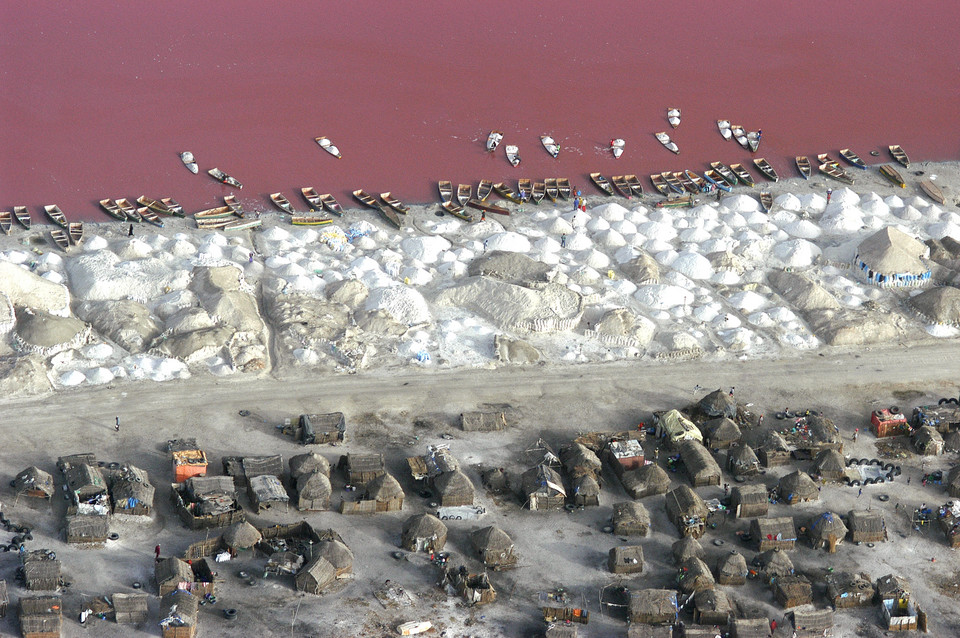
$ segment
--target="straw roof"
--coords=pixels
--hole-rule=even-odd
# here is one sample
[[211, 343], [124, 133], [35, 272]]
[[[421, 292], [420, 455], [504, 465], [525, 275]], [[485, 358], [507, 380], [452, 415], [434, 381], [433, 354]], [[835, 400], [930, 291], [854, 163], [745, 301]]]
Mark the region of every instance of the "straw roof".
[[447, 538], [448, 528], [439, 518], [430, 514], [423, 513], [411, 516], [403, 523], [401, 536], [402, 544], [406, 547], [415, 543], [419, 539], [434, 539], [433, 545], [435, 549], [442, 548]]
[[305, 591], [309, 593], [318, 594], [327, 586], [336, 581], [336, 569], [325, 557], [317, 555], [311, 561], [301, 568], [295, 577], [296, 586], [298, 591]]
[[715, 581], [710, 569], [702, 559], [697, 557], [690, 557], [681, 563], [678, 568], [677, 576], [678, 586], [681, 591], [685, 593], [692, 593], [714, 587]]
[[869, 575], [865, 573], [845, 572], [835, 572], [826, 574], [827, 592], [828, 598], [832, 600], [839, 598], [848, 598], [852, 595], [862, 598], [872, 599], [875, 592], [875, 586]]
[[810, 582], [805, 576], [794, 574], [779, 576], [773, 583], [774, 595], [777, 600], [786, 607], [791, 607], [812, 602], [812, 587]]
[[471, 480], [459, 468], [458, 470], [441, 474], [434, 479], [434, 487], [443, 501], [450, 499], [454, 500], [461, 504], [472, 504], [474, 497], [474, 486]]
[[768, 502], [768, 493], [766, 487], [761, 484], [749, 484], [747, 485], [735, 485], [731, 491], [731, 498], [733, 502], [737, 503], [753, 505]]
[[148, 481], [148, 476], [145, 470], [129, 465], [127, 472], [123, 477], [113, 482], [111, 491], [111, 495], [115, 504], [122, 509], [140, 506], [152, 507], [154, 502], [155, 488]]
[[299, 501], [328, 501], [332, 493], [332, 488], [328, 476], [321, 472], [302, 474], [297, 479], [296, 488]]
[[494, 526], [487, 527], [478, 529], [473, 532], [470, 537], [473, 547], [479, 552], [492, 551], [509, 552], [513, 550], [514, 544], [511, 538], [501, 528]]
[[718, 589], [709, 588], [700, 590], [694, 595], [694, 605], [696, 609], [700, 614], [707, 615], [712, 618], [721, 615], [729, 616], [734, 615], [736, 610], [733, 602], [725, 592]]
[[885, 530], [885, 522], [882, 511], [877, 510], [850, 510], [847, 517], [847, 521], [850, 531], [855, 533], [858, 532], [879, 533]]
[[565, 496], [562, 479], [558, 472], [546, 464], [541, 464], [528, 470], [521, 475], [521, 479], [522, 493], [528, 496], [535, 493], [539, 496]]
[[810, 432], [810, 441], [817, 443], [837, 444], [841, 442], [841, 436], [837, 427], [831, 419], [817, 415], [806, 416], [805, 420]]
[[960, 451], [960, 430], [953, 430], [943, 437], [944, 443], [944, 450], [949, 451]]
[[687, 485], [682, 485], [672, 491], [667, 493], [665, 499], [665, 505], [667, 513], [674, 519], [681, 516], [698, 516], [705, 519], [708, 514], [707, 508], [702, 498]]
[[587, 474], [598, 474], [601, 470], [602, 466], [600, 460], [594, 452], [580, 443], [574, 443], [570, 445], [563, 447], [560, 452], [561, 462], [565, 470], [573, 479]]
[[112, 598], [116, 622], [119, 624], [137, 624], [146, 621], [149, 614], [148, 605], [148, 595], [144, 593], [115, 593]]
[[593, 497], [598, 496], [601, 490], [600, 486], [596, 479], [590, 475], [583, 475], [573, 480], [571, 487], [573, 497]]
[[24, 596], [19, 599], [19, 616], [21, 630], [26, 635], [42, 635], [53, 634], [59, 636], [61, 631], [62, 615], [62, 601], [60, 596]]
[[935, 323], [941, 324], [956, 325], [960, 324], [960, 289], [952, 286], [944, 286], [930, 289], [909, 298], [910, 305], [928, 320]]
[[403, 499], [404, 493], [399, 483], [390, 473], [385, 473], [370, 481], [366, 489], [367, 498], [378, 501], [387, 501], [395, 499]]
[[16, 492], [33, 491], [38, 491], [42, 492], [48, 496], [52, 495], [56, 489], [52, 475], [34, 466], [30, 466], [19, 473], [14, 479]]
[[290, 470], [290, 475], [293, 480], [297, 480], [300, 476], [317, 472], [321, 473], [329, 478], [330, 474], [330, 463], [326, 458], [314, 452], [292, 456], [288, 462]]
[[788, 541], [792, 540], [796, 540], [796, 530], [793, 517], [773, 517], [769, 518], [756, 518], [751, 521], [750, 528], [752, 534], [761, 538], [769, 538]]
[[890, 574], [879, 578], [876, 582], [877, 594], [881, 601], [897, 597], [901, 593], [910, 593], [911, 589], [908, 582], [904, 578]]
[[626, 492], [633, 498], [642, 498], [647, 496], [665, 493], [669, 488], [671, 480], [667, 472], [657, 464], [651, 463], [632, 470], [628, 470], [621, 475], [621, 482]]
[[716, 447], [723, 444], [730, 444], [740, 440], [742, 434], [740, 429], [734, 421], [728, 417], [719, 417], [705, 422], [701, 425], [701, 429], [704, 434], [705, 438], [709, 439], [709, 443], [711, 447]]
[[620, 534], [636, 532], [617, 531], [618, 529], [623, 530], [644, 530], [649, 528], [650, 524], [650, 515], [646, 508], [640, 503], [631, 501], [618, 503], [613, 505], [613, 524], [615, 533]]
[[647, 623], [666, 623], [673, 622], [676, 618], [678, 609], [677, 592], [673, 590], [657, 589], [630, 590], [630, 598], [628, 606], [630, 619], [634, 622]]
[[784, 452], [789, 451], [789, 447], [783, 436], [778, 432], [771, 430], [764, 439], [760, 447], [763, 449], [770, 451]]
[[793, 614], [793, 622], [798, 638], [811, 638], [829, 635], [829, 631], [834, 625], [834, 612], [829, 609], [812, 610], [810, 609], [805, 610], [798, 609]]
[[109, 533], [109, 517], [105, 515], [91, 514], [78, 514], [65, 517], [65, 528], [68, 542], [77, 543], [95, 543], [105, 541]]
[[685, 440], [680, 445], [679, 454], [687, 473], [694, 484], [699, 485], [714, 482], [718, 484], [721, 476], [721, 470], [716, 461], [705, 447], [697, 441]]
[[705, 553], [701, 544], [693, 537], [687, 536], [673, 543], [671, 549], [675, 564], [680, 564], [691, 558], [696, 558], [705, 559]]
[[766, 618], [733, 618], [730, 624], [732, 638], [769, 638], [771, 635], [769, 627], [769, 620]]
[[842, 539], [847, 535], [848, 529], [839, 515], [828, 511], [814, 517], [810, 522], [808, 526], [808, 534], [814, 541], [825, 541], [831, 537]]
[[938, 454], [943, 451], [944, 442], [942, 436], [936, 429], [928, 425], [919, 428], [913, 435], [913, 443], [915, 447], [920, 453], [931, 454]]
[[747, 563], [745, 557], [739, 552], [735, 550], [731, 550], [730, 552], [721, 556], [717, 562], [716, 573], [717, 581], [721, 584], [744, 584], [748, 571]]
[[155, 581], [158, 586], [169, 582], [193, 582], [194, 578], [193, 572], [189, 564], [177, 557], [161, 558], [155, 565]]
[[819, 498], [819, 491], [816, 484], [808, 474], [798, 470], [786, 475], [779, 480], [777, 488], [780, 498], [785, 501], [793, 502], [797, 500], [814, 500]]
[[947, 482], [946, 487], [951, 496], [956, 497], [960, 497], [960, 464], [952, 466], [947, 475]]
[[46, 550], [33, 550], [21, 556], [25, 582], [28, 589], [58, 589], [61, 573], [61, 564], [59, 560], [50, 557], [53, 555]]
[[235, 497], [236, 493], [236, 487], [232, 478], [228, 476], [193, 476], [186, 480], [187, 491], [193, 498], [198, 500], [202, 498], [217, 495], [226, 495]]
[[706, 415], [712, 417], [721, 417], [736, 418], [737, 412], [737, 405], [734, 398], [720, 389], [705, 395], [698, 403], [699, 410]]
[[225, 544], [229, 547], [235, 549], [250, 549], [263, 538], [258, 529], [245, 520], [230, 527], [223, 533], [222, 538]]
[[352, 571], [354, 562], [354, 554], [342, 541], [335, 539], [330, 539], [321, 543], [318, 549], [319, 555], [323, 557], [332, 565], [338, 574], [348, 573]]
[[772, 549], [758, 555], [755, 560], [760, 566], [767, 580], [777, 577], [781, 577], [793, 573], [794, 566], [787, 553], [779, 549]]
[[885, 227], [862, 241], [856, 250], [860, 260], [876, 273], [885, 274], [911, 274], [918, 275], [927, 272], [928, 268], [922, 258], [929, 254], [929, 248], [921, 242], [894, 227]]
[[845, 473], [846, 463], [844, 458], [838, 451], [831, 449], [826, 449], [817, 454], [811, 467], [810, 473], [819, 475], [825, 478], [836, 479]]

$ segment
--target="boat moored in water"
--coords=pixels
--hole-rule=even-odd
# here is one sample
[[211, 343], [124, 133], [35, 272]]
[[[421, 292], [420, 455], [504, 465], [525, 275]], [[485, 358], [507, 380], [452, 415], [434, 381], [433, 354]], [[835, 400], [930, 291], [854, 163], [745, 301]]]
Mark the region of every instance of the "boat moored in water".
[[654, 135], [660, 143], [668, 150], [676, 154], [679, 154], [679, 149], [676, 143], [672, 141], [669, 135], [665, 132], [659, 132]]
[[888, 148], [893, 158], [904, 167], [909, 167], [910, 163], [909, 158], [903, 149], [900, 145], [889, 145]]
[[499, 145], [503, 138], [502, 132], [498, 130], [493, 130], [488, 136], [486, 143], [486, 150], [489, 152], [493, 152]]
[[604, 193], [611, 196], [615, 194], [611, 185], [601, 173], [598, 172], [594, 173], [590, 173], [590, 180]]
[[216, 180], [227, 185], [232, 186], [238, 189], [242, 189], [243, 185], [235, 178], [225, 173], [217, 167], [208, 170], [208, 174]]
[[799, 172], [804, 179], [809, 179], [812, 174], [812, 168], [811, 164], [809, 160], [806, 156], [795, 156], [795, 162]]
[[315, 140], [321, 148], [338, 159], [343, 158], [337, 146], [333, 145], [329, 138], [324, 136], [320, 136], [315, 138]]
[[179, 154], [182, 162], [189, 171], [195, 174], [199, 173], [198, 172], [198, 165], [192, 152], [188, 151], [184, 151]]

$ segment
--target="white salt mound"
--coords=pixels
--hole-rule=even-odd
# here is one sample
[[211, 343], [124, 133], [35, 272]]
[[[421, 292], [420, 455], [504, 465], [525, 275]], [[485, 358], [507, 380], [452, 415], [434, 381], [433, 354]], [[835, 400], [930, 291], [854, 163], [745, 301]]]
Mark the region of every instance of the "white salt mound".
[[500, 251], [522, 253], [530, 252], [530, 241], [524, 236], [515, 232], [501, 232], [488, 237], [486, 246], [488, 251]]
[[657, 310], [667, 310], [675, 307], [688, 305], [693, 302], [694, 297], [693, 293], [688, 290], [676, 286], [659, 284], [640, 286], [634, 296], [640, 303]]
[[431, 317], [427, 303], [421, 294], [412, 288], [405, 286], [394, 286], [389, 288], [378, 288], [371, 291], [365, 303], [365, 309], [370, 310], [383, 310], [400, 323], [411, 325], [429, 322]]
[[820, 248], [806, 240], [800, 239], [796, 239], [779, 243], [772, 249], [772, 256], [784, 266], [794, 268], [810, 266], [821, 253]]
[[451, 243], [447, 240], [438, 236], [428, 236], [424, 237], [413, 237], [402, 240], [399, 247], [408, 255], [426, 264], [431, 264], [436, 263], [439, 259], [441, 254], [451, 248]]
[[708, 279], [714, 275], [714, 270], [707, 258], [697, 253], [691, 252], [681, 252], [674, 261], [670, 264], [673, 269], [689, 278], [699, 280]]

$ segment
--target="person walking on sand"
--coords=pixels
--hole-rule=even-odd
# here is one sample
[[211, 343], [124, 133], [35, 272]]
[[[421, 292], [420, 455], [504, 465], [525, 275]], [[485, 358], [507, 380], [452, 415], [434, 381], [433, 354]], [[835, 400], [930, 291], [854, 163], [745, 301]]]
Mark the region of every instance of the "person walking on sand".
[[252, 264], [253, 262], [254, 254], [253, 252], [249, 252], [248, 261], [248, 263]]
[[120, 431], [119, 415], [118, 417], [117, 415], [115, 422], [115, 431], [118, 432]]
[[863, 492], [862, 487], [860, 487], [858, 493], [858, 497], [859, 499], [860, 495], [861, 497]]
[[855, 429], [852, 440], [854, 441], [852, 442], [857, 442], [858, 438], [859, 430], [859, 428], [855, 428]]
[[155, 551], [155, 561], [158, 562], [160, 561], [161, 545], [157, 544], [154, 551]]
[[129, 227], [128, 236], [130, 237], [134, 236], [134, 233], [133, 224], [130, 224]]
[[829, 187], [826, 192], [827, 195], [826, 202], [829, 206], [829, 204], [831, 200], [833, 190]]
[[562, 234], [560, 242], [561, 248], [565, 248], [566, 246], [566, 234]]

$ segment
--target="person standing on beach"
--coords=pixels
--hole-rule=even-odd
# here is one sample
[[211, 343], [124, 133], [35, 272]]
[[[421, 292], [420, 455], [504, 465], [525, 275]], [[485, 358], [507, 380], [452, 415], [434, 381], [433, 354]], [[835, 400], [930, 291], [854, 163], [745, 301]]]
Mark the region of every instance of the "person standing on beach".
[[826, 203], [829, 205], [831, 198], [833, 190], [830, 188], [828, 188], [826, 194], [827, 194]]
[[155, 548], [155, 561], [158, 562], [160, 561], [161, 546], [158, 543]]
[[566, 244], [566, 234], [562, 234], [560, 243], [561, 247], [561, 248], [565, 248]]
[[130, 224], [129, 227], [128, 236], [132, 237], [134, 235], [133, 224]]
[[118, 432], [120, 431], [120, 427], [119, 418], [117, 415], [115, 423], [115, 431]]

